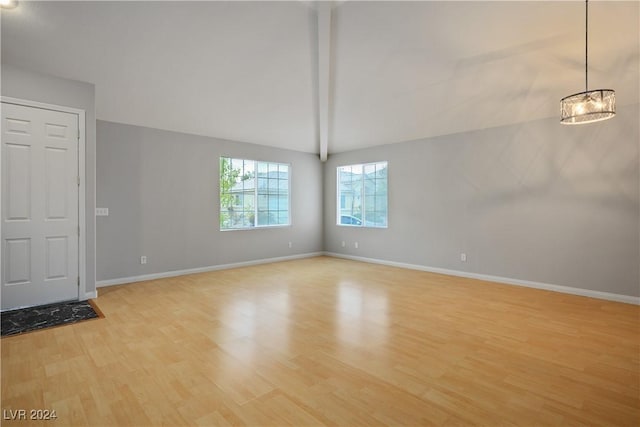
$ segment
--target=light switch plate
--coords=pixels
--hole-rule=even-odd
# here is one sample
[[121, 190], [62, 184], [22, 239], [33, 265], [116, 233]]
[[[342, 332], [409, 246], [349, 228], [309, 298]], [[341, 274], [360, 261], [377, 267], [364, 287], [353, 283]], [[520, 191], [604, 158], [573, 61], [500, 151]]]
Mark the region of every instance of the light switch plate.
[[96, 216], [109, 216], [109, 208], [96, 208]]

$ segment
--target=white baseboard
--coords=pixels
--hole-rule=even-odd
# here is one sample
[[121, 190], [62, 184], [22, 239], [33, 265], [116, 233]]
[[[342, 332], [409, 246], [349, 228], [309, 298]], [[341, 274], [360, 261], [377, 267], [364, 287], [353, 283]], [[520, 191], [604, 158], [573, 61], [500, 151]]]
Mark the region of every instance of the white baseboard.
[[[640, 305], [640, 297], [631, 296], [544, 283], [518, 279], [441, 268], [356, 256], [331, 252], [313, 252], [303, 254], [263, 259], [234, 263], [180, 270], [98, 281], [96, 282], [97, 287], [102, 287], [178, 276], [220, 270], [300, 259], [324, 255], [332, 257], [422, 271], [481, 280], [545, 290], [631, 304]], [[87, 299], [97, 298], [97, 291], [85, 293]]]
[[263, 264], [286, 261], [325, 255], [322, 251], [302, 254], [263, 259], [234, 263], [180, 270], [148, 274], [136, 276], [97, 281], [95, 286], [102, 287], [158, 279], [212, 271], [236, 268]]
[[631, 304], [640, 305], [640, 297], [631, 296], [611, 293], [550, 284], [525, 280], [468, 272], [398, 262], [369, 258], [336, 253], [332, 252], [324, 252], [326, 256], [397, 267], [461, 277], [476, 279], [506, 284], [526, 287], [546, 290], [563, 293], [589, 297]]

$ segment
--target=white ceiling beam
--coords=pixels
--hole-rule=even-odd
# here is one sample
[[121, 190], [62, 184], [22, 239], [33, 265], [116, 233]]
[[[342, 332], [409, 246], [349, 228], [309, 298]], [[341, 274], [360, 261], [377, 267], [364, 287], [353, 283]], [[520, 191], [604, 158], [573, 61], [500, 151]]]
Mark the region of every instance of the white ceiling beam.
[[318, 110], [320, 149], [320, 158], [322, 162], [327, 161], [329, 140], [329, 119], [330, 97], [331, 63], [331, 18], [332, 2], [328, 1], [322, 1], [317, 4], [318, 30]]

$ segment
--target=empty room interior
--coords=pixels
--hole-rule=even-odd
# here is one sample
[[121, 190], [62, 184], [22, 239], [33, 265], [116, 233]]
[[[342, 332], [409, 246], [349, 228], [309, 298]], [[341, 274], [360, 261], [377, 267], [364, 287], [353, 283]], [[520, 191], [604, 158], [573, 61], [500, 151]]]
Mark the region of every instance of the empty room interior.
[[62, 1], [0, 0], [2, 125], [1, 424], [8, 426], [377, 426], [470, 425], [493, 426], [640, 426], [640, 1]]

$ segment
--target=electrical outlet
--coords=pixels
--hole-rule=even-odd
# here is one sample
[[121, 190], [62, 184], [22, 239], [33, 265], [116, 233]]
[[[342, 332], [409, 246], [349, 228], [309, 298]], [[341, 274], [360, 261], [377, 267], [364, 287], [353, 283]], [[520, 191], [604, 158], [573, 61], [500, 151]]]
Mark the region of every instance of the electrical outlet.
[[140, 259], [140, 264], [146, 264], [147, 262], [147, 257], [145, 256], [141, 256]]
[[341, 242], [341, 247], [345, 247], [346, 246], [346, 242], [344, 241]]
[[292, 248], [292, 242], [290, 242], [292, 241], [288, 242], [288, 247], [291, 248]]
[[358, 250], [359, 246], [358, 242], [354, 242], [354, 246], [356, 250], [357, 248]]
[[109, 216], [109, 209], [107, 208], [96, 208], [96, 216]]
[[466, 262], [467, 258], [467, 257], [466, 253], [461, 253], [460, 256], [460, 261], [462, 262]]

